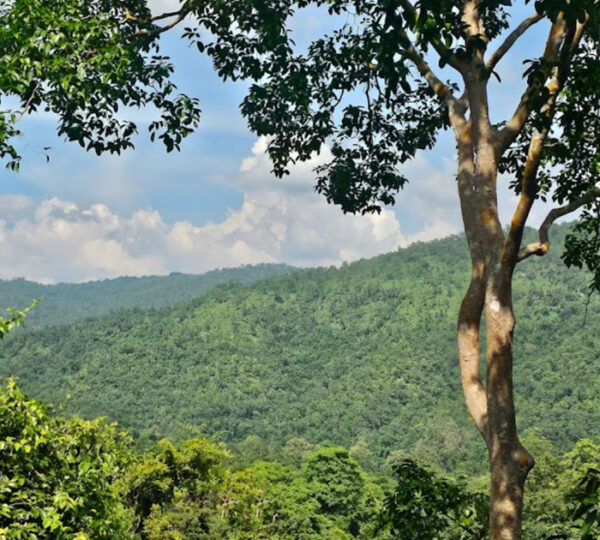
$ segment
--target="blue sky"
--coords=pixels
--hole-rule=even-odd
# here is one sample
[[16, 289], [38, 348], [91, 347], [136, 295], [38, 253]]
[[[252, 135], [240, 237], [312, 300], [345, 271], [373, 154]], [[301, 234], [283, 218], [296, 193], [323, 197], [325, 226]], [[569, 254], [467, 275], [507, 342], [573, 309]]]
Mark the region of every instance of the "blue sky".
[[[20, 174], [0, 170], [0, 247], [5, 255], [0, 263], [0, 278], [24, 277], [42, 282], [83, 281], [129, 275], [163, 274], [173, 271], [199, 273], [215, 268], [262, 262], [283, 262], [300, 266], [332, 265], [390, 251], [414, 241], [432, 239], [461, 231], [461, 226], [454, 180], [454, 144], [449, 134], [443, 135], [434, 150], [419, 156], [405, 168], [411, 182], [394, 207], [387, 209], [379, 216], [346, 216], [314, 194], [312, 168], [317, 162], [297, 167], [286, 181], [269, 176], [270, 165], [264, 153], [265, 143], [249, 132], [237, 108], [247, 88], [244, 83], [223, 83], [212, 71], [210, 62], [180, 40], [176, 31], [163, 40], [163, 51], [171, 55], [177, 68], [175, 79], [181, 91], [200, 97], [203, 114], [199, 131], [184, 142], [181, 152], [167, 155], [159, 144], [150, 144], [144, 132], [152, 111], [135, 112], [143, 133], [136, 141], [136, 149], [118, 157], [84, 153], [77, 145], [64, 143], [54, 135], [56, 124], [51, 116], [29, 117], [22, 122], [25, 137], [21, 142], [25, 157]], [[521, 59], [540, 53], [545, 27], [534, 28], [499, 68], [503, 84], [492, 87], [491, 104], [496, 121], [511, 115], [523, 88]], [[301, 13], [294, 21], [296, 41], [301, 44], [329, 29], [331, 20], [314, 10]], [[502, 187], [501, 204], [504, 220], [508, 222], [512, 196]], [[176, 0], [156, 0], [151, 3], [156, 11], [178, 5]], [[51, 145], [48, 165], [40, 149]], [[531, 6], [517, 10], [520, 18], [532, 11]], [[534, 222], [543, 214], [540, 208]]]

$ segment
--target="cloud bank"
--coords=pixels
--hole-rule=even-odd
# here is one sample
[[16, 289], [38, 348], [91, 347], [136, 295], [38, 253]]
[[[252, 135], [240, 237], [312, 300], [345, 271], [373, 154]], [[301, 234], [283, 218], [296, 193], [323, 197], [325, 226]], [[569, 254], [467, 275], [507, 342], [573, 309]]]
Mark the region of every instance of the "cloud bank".
[[[161, 275], [174, 271], [201, 273], [215, 268], [232, 267], [248, 264], [284, 262], [296, 266], [323, 266], [336, 265], [394, 250], [413, 241], [437, 238], [460, 230], [454, 183], [448, 170], [434, 168], [422, 157], [417, 158], [406, 172], [416, 182], [399, 195], [396, 210], [385, 209], [379, 214], [363, 216], [345, 215], [314, 192], [312, 168], [330, 157], [327, 147], [310, 162], [293, 167], [290, 176], [283, 180], [274, 179], [269, 173], [271, 165], [266, 155], [266, 141], [260, 138], [253, 146], [251, 154], [241, 161], [238, 174], [223, 181], [244, 193], [240, 208], [229, 210], [221, 220], [200, 224], [189, 221], [168, 222], [153, 208], [138, 209], [125, 216], [106, 204], [73, 202], [54, 197], [38, 202], [22, 195], [0, 195], [0, 248], [6, 255], [0, 262], [0, 278], [24, 277], [32, 280], [49, 283], [64, 281], [78, 282], [123, 276]], [[420, 225], [409, 235], [403, 234], [397, 214]]]
[[[104, 204], [96, 204], [85, 207], [55, 198], [35, 204], [30, 200], [13, 219], [0, 221], [0, 248], [5, 255], [0, 262], [0, 279], [20, 276], [46, 283], [62, 281], [84, 281], [128, 275], [134, 276], [164, 274], [175, 270], [197, 274], [218, 267], [231, 267], [247, 264], [284, 261], [299, 266], [336, 264], [391, 250], [404, 243], [395, 214], [388, 210], [377, 216], [359, 217], [345, 216], [322, 201], [305, 198], [299, 199], [276, 193], [246, 196], [240, 209], [230, 212], [222, 222], [197, 226], [187, 221], [166, 224], [159, 213], [151, 209], [141, 209], [127, 217], [119, 216]], [[1, 196], [0, 207], [7, 202], [7, 196]]]

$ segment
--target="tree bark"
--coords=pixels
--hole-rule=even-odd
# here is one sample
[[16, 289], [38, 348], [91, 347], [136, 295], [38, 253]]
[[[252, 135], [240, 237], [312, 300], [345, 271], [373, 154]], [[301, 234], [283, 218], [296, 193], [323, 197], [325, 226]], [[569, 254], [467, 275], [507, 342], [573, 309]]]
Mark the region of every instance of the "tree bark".
[[[458, 327], [459, 360], [463, 390], [468, 409], [487, 446], [491, 475], [490, 537], [494, 540], [511, 540], [521, 538], [524, 483], [533, 465], [533, 458], [520, 443], [517, 432], [512, 380], [514, 316], [512, 302], [512, 276], [516, 260], [502, 258], [505, 238], [498, 216], [496, 188], [497, 168], [494, 144], [486, 132], [478, 132], [470, 125], [457, 137], [459, 158], [458, 184], [463, 220], [472, 263], [471, 283], [460, 308]], [[483, 314], [486, 321], [486, 373], [484, 386], [480, 371], [480, 331]]]
[[486, 322], [487, 326], [486, 345], [486, 392], [488, 408], [487, 443], [491, 475], [490, 537], [494, 540], [511, 540], [521, 538], [524, 485], [528, 474], [534, 464], [533, 458], [521, 444], [518, 437], [514, 404], [512, 371], [513, 359], [513, 334], [515, 322], [512, 305], [512, 290], [511, 285], [512, 269], [501, 268], [497, 274], [490, 276], [486, 298]]

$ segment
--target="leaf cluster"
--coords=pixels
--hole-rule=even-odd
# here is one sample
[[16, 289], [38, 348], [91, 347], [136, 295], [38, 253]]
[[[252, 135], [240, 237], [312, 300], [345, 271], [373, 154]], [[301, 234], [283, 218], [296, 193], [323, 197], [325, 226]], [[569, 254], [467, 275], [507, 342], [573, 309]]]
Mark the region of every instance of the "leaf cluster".
[[115, 427], [100, 420], [86, 421], [75, 419], [66, 420], [51, 416], [41, 403], [26, 398], [16, 386], [14, 380], [10, 380], [0, 394], [0, 535], [10, 538], [53, 537], [90, 538], [110, 538], [126, 534], [130, 526], [129, 516], [120, 499], [116, 482], [127, 466], [129, 458], [129, 438], [117, 433]]
[[0, 158], [8, 158], [8, 167], [17, 171], [21, 157], [13, 140], [20, 134], [18, 122], [22, 116], [40, 111], [50, 112], [58, 115], [58, 134], [98, 154], [105, 152], [118, 153], [133, 146], [133, 139], [138, 127], [133, 121], [122, 119], [119, 113], [121, 107], [136, 108], [151, 105], [159, 112], [160, 118], [149, 126], [151, 137], [161, 139], [168, 151], [178, 148], [183, 138], [197, 126], [200, 112], [196, 100], [183, 95], [173, 96], [175, 86], [170, 80], [174, 68], [167, 58], [159, 54], [156, 42], [140, 33], [148, 23], [150, 13], [143, 0], [116, 2], [112, 0], [63, 0], [52, 2], [45, 0], [14, 0], [0, 13], [0, 48], [3, 60], [0, 66], [0, 90], [3, 97], [11, 97], [19, 103], [18, 108], [3, 110], [0, 116]]

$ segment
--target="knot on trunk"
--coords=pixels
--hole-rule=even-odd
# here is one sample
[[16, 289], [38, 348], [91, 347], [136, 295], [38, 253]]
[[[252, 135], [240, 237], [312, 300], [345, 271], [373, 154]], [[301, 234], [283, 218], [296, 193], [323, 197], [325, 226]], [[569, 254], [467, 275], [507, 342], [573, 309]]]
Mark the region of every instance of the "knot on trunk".
[[535, 464], [535, 460], [533, 456], [521, 445], [513, 452], [513, 458], [517, 466], [517, 469], [524, 482], [528, 474], [533, 468]]

